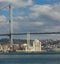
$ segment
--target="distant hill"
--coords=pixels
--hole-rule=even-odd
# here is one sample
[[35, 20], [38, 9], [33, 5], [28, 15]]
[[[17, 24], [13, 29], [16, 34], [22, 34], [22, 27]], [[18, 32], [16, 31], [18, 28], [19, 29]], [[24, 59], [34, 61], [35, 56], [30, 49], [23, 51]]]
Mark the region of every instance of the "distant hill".
[[[51, 45], [58, 44], [59, 45], [60, 44], [60, 40], [56, 40], [56, 41], [49, 39], [45, 39], [47, 40], [40, 40], [43, 46]], [[25, 39], [13, 39], [13, 43], [16, 44], [27, 43], [27, 40]], [[2, 38], [4, 39], [0, 39], [0, 43], [2, 44], [6, 44], [10, 43], [10, 40], [7, 38]], [[30, 40], [31, 45], [32, 45], [34, 40]]]
[[[27, 40], [23, 39], [13, 39], [13, 43], [15, 44], [26, 43], [27, 43]], [[0, 43], [2, 44], [6, 44], [10, 43], [10, 40], [6, 38], [2, 39], [0, 39]], [[34, 40], [30, 40], [31, 44], [33, 41]]]

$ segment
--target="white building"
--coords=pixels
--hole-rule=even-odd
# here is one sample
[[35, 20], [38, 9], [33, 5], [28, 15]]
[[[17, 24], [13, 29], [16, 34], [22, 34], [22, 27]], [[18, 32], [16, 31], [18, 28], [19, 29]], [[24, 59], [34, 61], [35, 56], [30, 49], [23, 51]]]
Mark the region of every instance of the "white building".
[[33, 42], [33, 50], [39, 52], [41, 52], [41, 42], [37, 39], [36, 38]]
[[1, 44], [0, 45], [0, 52], [3, 51], [3, 48]]
[[41, 52], [41, 42], [37, 39], [36, 38], [33, 42], [33, 46], [30, 45], [30, 43], [29, 39], [26, 40], [28, 41], [25, 47], [25, 51], [30, 52]]

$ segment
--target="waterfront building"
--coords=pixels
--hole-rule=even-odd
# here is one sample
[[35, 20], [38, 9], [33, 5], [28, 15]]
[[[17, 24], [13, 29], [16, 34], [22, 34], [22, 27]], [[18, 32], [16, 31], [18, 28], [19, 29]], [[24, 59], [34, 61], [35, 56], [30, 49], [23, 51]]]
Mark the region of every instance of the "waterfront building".
[[13, 47], [14, 50], [18, 50], [19, 48], [19, 44], [14, 44]]
[[26, 44], [23, 44], [24, 49], [25, 47], [25, 51], [28, 51], [28, 47], [26, 46], [29, 46], [25, 43]]
[[41, 51], [41, 42], [37, 39], [33, 41], [33, 50], [38, 52]]
[[[30, 45], [29, 47], [30, 48], [26, 47], [25, 51], [32, 52], [41, 52], [41, 42], [37, 39], [36, 38], [33, 42], [33, 46]], [[28, 44], [26, 45], [28, 46]]]
[[51, 49], [51, 51], [58, 52], [60, 52], [60, 48], [54, 47], [56, 48]]
[[0, 45], [0, 52], [3, 51], [3, 48], [1, 44]]
[[6, 52], [10, 51], [9, 44], [4, 44], [3, 46], [2, 44], [3, 50], [3, 52]]

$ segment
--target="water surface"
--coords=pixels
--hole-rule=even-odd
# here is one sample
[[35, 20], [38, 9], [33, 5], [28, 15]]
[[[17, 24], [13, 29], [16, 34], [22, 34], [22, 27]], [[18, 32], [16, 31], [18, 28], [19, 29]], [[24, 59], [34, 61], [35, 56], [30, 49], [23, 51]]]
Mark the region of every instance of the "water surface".
[[0, 64], [60, 64], [60, 54], [46, 54], [34, 55], [35, 54], [29, 55], [31, 54], [25, 55], [13, 54], [14, 55], [10, 54], [12, 55], [1, 54], [0, 57]]

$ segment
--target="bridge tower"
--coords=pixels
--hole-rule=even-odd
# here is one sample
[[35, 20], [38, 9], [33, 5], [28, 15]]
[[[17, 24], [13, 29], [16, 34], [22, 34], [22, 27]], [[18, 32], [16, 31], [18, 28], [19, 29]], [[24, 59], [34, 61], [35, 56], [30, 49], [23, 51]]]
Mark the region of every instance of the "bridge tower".
[[10, 43], [13, 44], [13, 34], [12, 36], [13, 30], [13, 17], [12, 8], [12, 4], [10, 4], [9, 7], [9, 26], [10, 36], [9, 34], [10, 39]]

